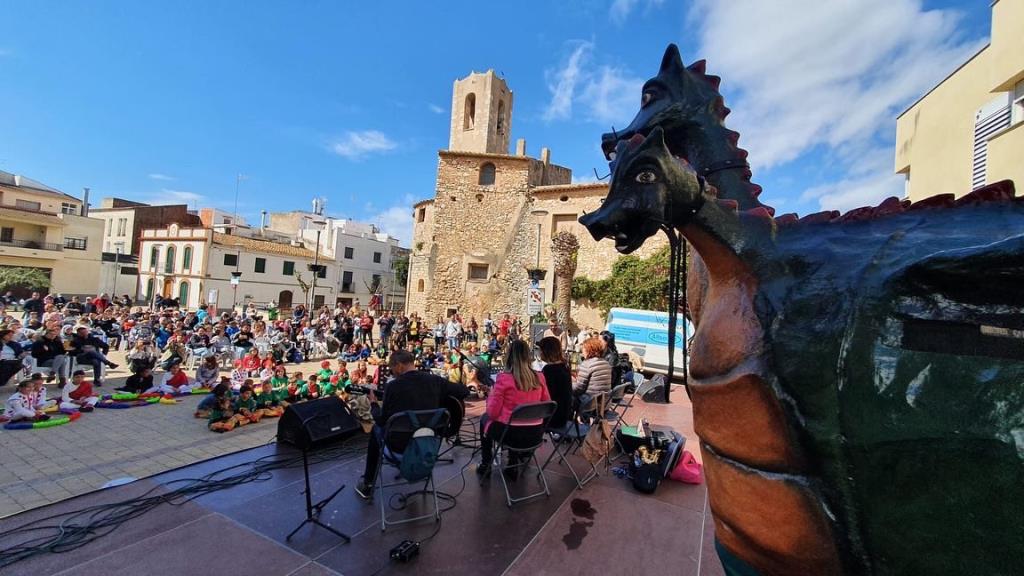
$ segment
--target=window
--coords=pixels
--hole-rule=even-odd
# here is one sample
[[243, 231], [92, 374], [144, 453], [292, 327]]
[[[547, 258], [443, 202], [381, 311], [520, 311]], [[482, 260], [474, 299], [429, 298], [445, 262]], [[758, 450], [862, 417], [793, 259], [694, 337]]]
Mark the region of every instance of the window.
[[191, 246], [186, 246], [183, 251], [183, 269], [190, 272], [192, 263], [193, 250]]
[[371, 287], [375, 293], [381, 286], [381, 275], [377, 274], [372, 275], [372, 280]]
[[164, 269], [165, 273], [174, 273], [176, 252], [174, 246], [168, 246], [166, 253]]
[[226, 266], [238, 266], [238, 254], [224, 254], [223, 264]]
[[265, 273], [266, 265], [266, 258], [255, 257], [254, 272], [257, 273]]
[[376, 263], [381, 263], [382, 259], [382, 253], [378, 252], [374, 252], [373, 257], [373, 262]]
[[422, 207], [418, 209], [417, 214], [417, 222], [424, 222], [425, 218], [425, 208]]
[[179, 302], [181, 307], [188, 307], [189, 287], [189, 281], [182, 281], [179, 287], [179, 295], [178, 293]]
[[474, 281], [487, 281], [489, 277], [489, 268], [487, 264], [469, 264], [468, 279]]
[[61, 202], [61, 212], [64, 214], [76, 215], [79, 213], [78, 208], [76, 204], [65, 202]]
[[10, 227], [2, 227], [0, 230], [0, 242], [11, 243], [13, 240], [13, 235], [14, 229]]
[[317, 272], [317, 278], [323, 279], [327, 277], [327, 266], [322, 264], [320, 264], [318, 269]]
[[353, 271], [343, 271], [342, 288], [342, 292], [353, 292]]
[[160, 248], [158, 245], [154, 245], [151, 249], [150, 258], [150, 268], [154, 270], [158, 267], [158, 264], [160, 252]]
[[106, 224], [105, 229], [105, 235], [109, 237], [111, 234], [113, 226], [113, 219], [106, 219], [105, 224]]
[[294, 271], [295, 263], [292, 261], [284, 261], [283, 264], [282, 274], [286, 276], [294, 276]]
[[479, 175], [478, 183], [483, 186], [491, 186], [495, 184], [496, 167], [493, 163], [488, 162], [481, 165]]
[[79, 250], [85, 250], [87, 247], [87, 238], [82, 238], [66, 237], [64, 241], [64, 248], [68, 249]]
[[344, 250], [344, 258], [347, 259], [353, 259], [354, 257], [354, 248], [350, 247], [345, 247]]
[[126, 234], [127, 222], [128, 218], [118, 218], [118, 229], [117, 236], [125, 236]]
[[145, 291], [145, 298], [147, 301], [151, 300], [153, 296], [154, 284], [154, 278], [148, 278]]
[[470, 93], [466, 98], [464, 112], [464, 130], [471, 130], [474, 128], [475, 120], [475, 102], [476, 98], [474, 93]]
[[987, 152], [988, 138], [993, 134], [1011, 125], [1011, 107], [1007, 105], [1005, 96], [999, 96], [983, 106], [976, 112], [975, 121], [972, 172], [972, 189], [980, 188], [987, 183]]
[[15, 203], [15, 207], [23, 210], [40, 211], [41, 209], [41, 204], [38, 202], [16, 199]]
[[496, 132], [499, 136], [504, 134], [504, 101], [499, 101], [498, 109], [497, 122]]
[[418, 292], [422, 292], [424, 291], [425, 283], [423, 279], [419, 279], [417, 283], [417, 290]]

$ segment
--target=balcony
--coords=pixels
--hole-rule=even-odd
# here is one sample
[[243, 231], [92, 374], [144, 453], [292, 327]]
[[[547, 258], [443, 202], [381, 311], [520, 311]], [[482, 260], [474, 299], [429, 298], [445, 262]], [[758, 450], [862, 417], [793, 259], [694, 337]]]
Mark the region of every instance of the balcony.
[[7, 246], [21, 248], [40, 250], [59, 251], [63, 251], [64, 247], [60, 244], [43, 242], [12, 239], [0, 239], [0, 246]]

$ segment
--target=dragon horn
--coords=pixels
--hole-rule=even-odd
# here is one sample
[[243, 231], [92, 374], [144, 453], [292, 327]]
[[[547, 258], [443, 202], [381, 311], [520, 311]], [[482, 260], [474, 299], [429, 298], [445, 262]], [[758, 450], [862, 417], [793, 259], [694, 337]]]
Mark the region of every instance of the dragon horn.
[[663, 58], [659, 72], [664, 72], [676, 70], [682, 70], [684, 67], [678, 48], [674, 43], [670, 43], [666, 49]]

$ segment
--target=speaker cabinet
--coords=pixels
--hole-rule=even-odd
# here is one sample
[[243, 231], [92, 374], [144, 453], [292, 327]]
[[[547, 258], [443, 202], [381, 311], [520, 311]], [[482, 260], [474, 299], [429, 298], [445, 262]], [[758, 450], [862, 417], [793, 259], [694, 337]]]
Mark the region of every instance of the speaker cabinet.
[[308, 449], [347, 438], [362, 429], [357, 419], [353, 416], [344, 402], [336, 396], [290, 404], [279, 420], [277, 437], [278, 441], [291, 444], [302, 449]]

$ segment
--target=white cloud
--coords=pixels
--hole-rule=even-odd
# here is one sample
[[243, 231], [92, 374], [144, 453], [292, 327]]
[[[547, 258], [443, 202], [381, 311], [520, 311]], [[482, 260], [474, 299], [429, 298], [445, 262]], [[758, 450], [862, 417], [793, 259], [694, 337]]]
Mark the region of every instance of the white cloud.
[[168, 204], [179, 203], [192, 205], [193, 204], [201, 204], [206, 202], [205, 196], [194, 192], [179, 190], [167, 189], [163, 189], [155, 196], [160, 198], [162, 202]]
[[572, 104], [576, 86], [580, 79], [585, 59], [594, 46], [592, 42], [579, 42], [561, 69], [547, 71], [548, 87], [552, 94], [551, 102], [543, 115], [543, 119], [547, 121], [568, 119], [572, 113]]
[[445, 111], [442, 107], [432, 103], [428, 103], [428, 109], [435, 114], [441, 115], [445, 113]]
[[160, 181], [172, 181], [176, 179], [172, 176], [167, 175], [160, 173], [151, 173], [147, 175], [149, 179]]
[[879, 146], [858, 156], [858, 160], [847, 170], [847, 177], [837, 181], [807, 188], [800, 196], [799, 202], [817, 201], [822, 209], [845, 211], [864, 206], [874, 206], [884, 199], [891, 196], [902, 198], [904, 194], [904, 179], [902, 175], [892, 173], [892, 148]]
[[374, 130], [356, 132], [350, 131], [346, 133], [344, 137], [330, 143], [329, 148], [333, 153], [351, 160], [359, 160], [371, 154], [388, 152], [396, 148], [397, 144], [380, 131]]
[[[851, 178], [804, 192], [808, 198], [818, 198], [822, 208], [853, 207], [876, 201], [897, 189], [898, 178], [892, 178], [891, 145], [895, 116], [981, 47], [983, 41], [963, 39], [957, 32], [961, 15], [953, 10], [924, 10], [920, 0], [779, 0], [769, 3], [753, 0], [696, 0], [688, 17], [699, 29], [699, 57], [708, 59], [708, 72], [721, 76], [733, 111], [728, 124], [743, 134], [741, 145], [749, 150], [754, 167], [767, 168], [785, 164], [816, 148], [836, 157]], [[868, 171], [857, 152], [877, 151], [880, 145], [887, 162], [870, 162]]]
[[369, 221], [379, 226], [381, 230], [398, 239], [401, 246], [410, 248], [413, 228], [413, 211], [412, 207], [416, 200], [411, 195], [405, 194], [399, 203], [370, 216]]
[[[610, 8], [609, 15], [612, 21], [617, 24], [623, 24], [633, 10], [640, 2], [640, 0], [614, 0]], [[646, 9], [649, 10], [654, 7], [660, 6], [664, 0], [646, 0]]]
[[602, 66], [588, 81], [579, 98], [587, 107], [589, 119], [601, 124], [627, 123], [636, 113], [639, 107], [639, 96], [645, 80], [631, 75], [624, 69], [608, 66]]

